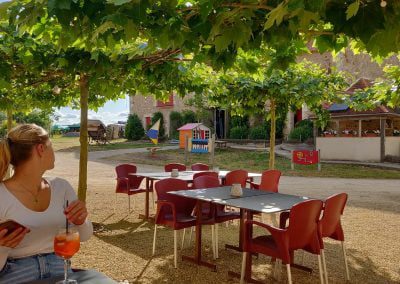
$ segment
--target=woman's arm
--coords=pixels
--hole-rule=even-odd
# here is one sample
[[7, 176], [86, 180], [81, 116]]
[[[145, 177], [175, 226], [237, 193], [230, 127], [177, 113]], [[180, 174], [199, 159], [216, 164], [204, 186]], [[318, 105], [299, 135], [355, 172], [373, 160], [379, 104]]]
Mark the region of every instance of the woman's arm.
[[66, 194], [66, 198], [69, 202], [69, 206], [65, 210], [68, 219], [71, 223], [75, 224], [78, 229], [80, 236], [80, 240], [83, 242], [89, 239], [93, 234], [93, 225], [87, 217], [87, 211], [85, 203], [78, 200], [75, 192], [71, 185], [65, 180]]
[[11, 233], [7, 235], [7, 229], [4, 229], [0, 231], [0, 270], [1, 270], [6, 262], [7, 261], [8, 255], [12, 248], [14, 248], [22, 241], [25, 236], [29, 231], [29, 229], [25, 228], [18, 228]]

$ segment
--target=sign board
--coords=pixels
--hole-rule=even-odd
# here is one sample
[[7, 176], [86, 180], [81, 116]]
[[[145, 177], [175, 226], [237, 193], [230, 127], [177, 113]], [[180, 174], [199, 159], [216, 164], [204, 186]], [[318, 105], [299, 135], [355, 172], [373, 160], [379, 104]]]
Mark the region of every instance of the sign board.
[[310, 165], [314, 164], [318, 164], [318, 170], [319, 172], [321, 168], [320, 163], [320, 151], [314, 150], [295, 150], [293, 151], [292, 152], [292, 159], [291, 168], [294, 169], [294, 164]]

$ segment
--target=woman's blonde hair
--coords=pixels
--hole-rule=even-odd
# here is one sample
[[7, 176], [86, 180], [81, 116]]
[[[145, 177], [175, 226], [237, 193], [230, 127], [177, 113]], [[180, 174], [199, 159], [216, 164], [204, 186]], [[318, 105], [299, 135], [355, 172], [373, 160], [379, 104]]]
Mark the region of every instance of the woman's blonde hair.
[[42, 144], [46, 143], [49, 138], [48, 133], [41, 127], [35, 124], [23, 124], [17, 126], [10, 130], [4, 139], [0, 143], [0, 182], [4, 179], [8, 168], [10, 164], [16, 167], [28, 160], [31, 156], [33, 147], [38, 144]]

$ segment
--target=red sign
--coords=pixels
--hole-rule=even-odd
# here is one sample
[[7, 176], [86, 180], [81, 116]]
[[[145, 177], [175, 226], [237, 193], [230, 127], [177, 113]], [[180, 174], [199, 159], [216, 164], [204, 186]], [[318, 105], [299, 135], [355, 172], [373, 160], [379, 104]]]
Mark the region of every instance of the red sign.
[[293, 163], [305, 165], [317, 164], [319, 161], [318, 155], [318, 151], [312, 150], [313, 151], [305, 150], [294, 150], [293, 153]]

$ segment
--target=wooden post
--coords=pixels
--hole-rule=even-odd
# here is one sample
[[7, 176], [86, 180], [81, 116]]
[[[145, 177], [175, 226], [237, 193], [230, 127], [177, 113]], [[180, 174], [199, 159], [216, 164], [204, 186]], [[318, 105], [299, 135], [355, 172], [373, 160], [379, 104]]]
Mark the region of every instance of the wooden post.
[[211, 148], [210, 163], [212, 168], [214, 167], [215, 151], [215, 138], [216, 134], [214, 134], [216, 133], [212, 134], [211, 139]]
[[314, 150], [316, 150], [316, 145], [318, 133], [317, 123], [315, 119], [313, 122], [313, 136]]
[[318, 151], [318, 171], [321, 171], [321, 153], [319, 148]]
[[358, 137], [362, 137], [362, 120], [359, 120], [358, 131]]
[[385, 158], [385, 120], [387, 119], [384, 119], [380, 118], [380, 162], [384, 162]]
[[293, 151], [291, 151], [291, 170], [294, 170], [294, 166], [293, 155]]
[[185, 135], [185, 144], [184, 153], [185, 165], [188, 165], [188, 150], [189, 152], [188, 145], [188, 135]]

